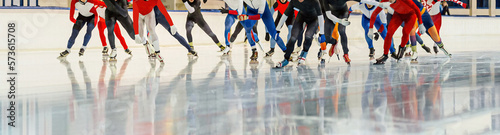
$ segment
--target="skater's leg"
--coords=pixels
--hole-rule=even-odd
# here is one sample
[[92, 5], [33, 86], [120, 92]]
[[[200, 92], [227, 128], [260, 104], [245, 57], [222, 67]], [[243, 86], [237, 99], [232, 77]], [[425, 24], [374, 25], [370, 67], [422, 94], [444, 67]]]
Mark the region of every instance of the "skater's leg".
[[[378, 17], [376, 22], [375, 23], [375, 27], [376, 25], [377, 29], [380, 29], [382, 26], [384, 30], [383, 30], [381, 34], [380, 32], [381, 37], [385, 40], [387, 35], [388, 30], [387, 29], [387, 24], [383, 24], [383, 26], [381, 21]], [[393, 39], [389, 39], [391, 40], [390, 53], [394, 53], [395, 51], [394, 47], [394, 43]]]
[[155, 30], [156, 22], [155, 16], [155, 12], [153, 9], [151, 12], [145, 15], [145, 17], [144, 24], [146, 25], [146, 29], [147, 29], [149, 33], [149, 37], [153, 46], [154, 47], [156, 52], [158, 53], [160, 50], [159, 44], [159, 40]]
[[[315, 21], [309, 22], [307, 25], [307, 29], [306, 29], [304, 34], [303, 34], [305, 37], [304, 42], [304, 46], [302, 51], [304, 52], [308, 52], [309, 49], [312, 43], [313, 37], [313, 36], [316, 32], [318, 27], [318, 23], [316, 19]], [[304, 55], [303, 57], [305, 57]]]
[[369, 36], [368, 38], [369, 26], [369, 19], [363, 15], [362, 17], [362, 21], [361, 24], [365, 32], [365, 39], [368, 45], [368, 48], [373, 48], [373, 42], [371, 38]]
[[272, 38], [271, 40], [275, 40], [280, 48], [284, 51], [286, 50], [286, 47], [283, 41], [279, 36], [277, 38], [276, 33], [277, 32], [276, 29], [275, 23], [274, 21], [271, 12], [270, 13], [269, 8], [266, 8], [262, 16], [262, 20], [264, 23], [264, 24]]
[[329, 19], [325, 19], [325, 32], [324, 30], [325, 34], [326, 43], [328, 43], [334, 45], [338, 42], [337, 41], [334, 37], [333, 39], [332, 33], [334, 32], [334, 28], [336, 24], [332, 21]]
[[229, 13], [226, 17], [225, 22], [225, 32], [224, 30], [225, 42], [226, 46], [230, 46], [230, 36], [231, 28], [235, 21], [235, 17], [236, 19], [235, 15], [231, 15]]
[[230, 42], [234, 42], [237, 37], [237, 36], [241, 31], [243, 29], [243, 25], [241, 24], [244, 22], [239, 21], [241, 22], [238, 22], [232, 35], [231, 34]]
[[[156, 6], [154, 9], [155, 10], [156, 24], [158, 24], [158, 23], [162, 26], [170, 33], [171, 33], [171, 30], [170, 25], [163, 14], [160, 11]], [[192, 49], [187, 42], [185, 38], [180, 35], [179, 32], [175, 32], [177, 33], [172, 36], [176, 39], [176, 40], [190, 52], [193, 51]]]
[[76, 22], [74, 24], [72, 29], [72, 33], [68, 41], [67, 48], [68, 50], [71, 49], [75, 42], [76, 37], [77, 37], [80, 31], [83, 27], [84, 25], [84, 21], [80, 19], [77, 18]]
[[188, 16], [188, 18], [187, 18], [185, 27], [186, 29], [186, 35], [189, 43], [192, 43], [193, 41], [192, 37], [192, 33], [191, 33], [194, 26], [194, 20], [192, 19]]
[[87, 29], [86, 33], [84, 37], [83, 47], [81, 47], [85, 49], [88, 43], [89, 42], [92, 35], [92, 32], [95, 26], [94, 17], [93, 15], [92, 18], [92, 19], [88, 21], [87, 22]]
[[287, 43], [287, 49], [286, 49], [284, 57], [285, 57], [285, 60], [289, 60], [292, 53], [294, 49], [294, 45], [297, 40], [297, 37], [302, 34], [301, 32], [303, 29], [303, 25], [302, 25], [304, 21], [303, 20], [301, 16], [299, 15], [294, 22], [293, 27], [291, 32], [292, 34], [288, 42]]
[[119, 26], [117, 22], [115, 25], [115, 29], [114, 29], [116, 37], [118, 38], [124, 50], [125, 48], [125, 50], [128, 49], [128, 46], [124, 38], [121, 33], [120, 27]]
[[200, 11], [199, 10], [195, 12], [196, 14], [195, 19], [196, 23], [207, 35], [211, 37], [215, 44], [220, 45], [220, 43], [217, 37], [212, 31], [210, 27], [206, 22], [203, 17]]
[[135, 33], [134, 31], [132, 19], [131, 20], [130, 16], [125, 16], [127, 17], [119, 17], [117, 18], [120, 23], [125, 30], [126, 30], [128, 34], [131, 38], [131, 39], [135, 40]]
[[115, 38], [114, 33], [115, 25], [117, 22], [116, 18], [114, 14], [107, 10], [106, 9], [106, 14], [105, 19], [106, 25], [108, 32], [108, 39], [111, 49], [115, 49]]
[[403, 34], [400, 46], [403, 47], [404, 47], [406, 42], [409, 40], [409, 36], [411, 35], [414, 35], [414, 31], [413, 34], [412, 33], [413, 28], [415, 28], [416, 18], [417, 17], [413, 14], [411, 15], [406, 15], [405, 20], [404, 19], [405, 26], [403, 28]]
[[[281, 19], [282, 15], [280, 14], [278, 14], [274, 22], [276, 28], [278, 24], [280, 19]], [[270, 48], [275, 48], [276, 42], [275, 40], [270, 40]], [[290, 36], [290, 29], [289, 29], [288, 33], [289, 32], [288, 36], [289, 34]], [[289, 39], [289, 36], [286, 38]]]
[[248, 41], [248, 42], [252, 48], [255, 48], [255, 43], [252, 37], [253, 25], [258, 21], [256, 20], [246, 20], [242, 22], [245, 29], [246, 34]]
[[393, 38], [393, 36], [398, 27], [402, 24], [402, 21], [399, 14], [394, 14], [396, 15], [392, 16], [391, 22], [388, 24], [387, 29], [387, 35], [385, 36], [384, 43], [384, 55], [386, 55], [390, 52], [389, 51]]
[[103, 47], [106, 47], [107, 45], [106, 41], [106, 37], [104, 33], [105, 28], [106, 30], [106, 25], [104, 20], [105, 19], [100, 17], [99, 22], [98, 20], [98, 24], [97, 27], [98, 25], [99, 36]]
[[342, 25], [340, 25], [339, 24], [338, 29], [340, 36], [341, 40], [342, 48], [344, 52], [344, 54], [348, 54], [349, 51], [348, 46], [348, 42], [346, 32], [346, 26]]

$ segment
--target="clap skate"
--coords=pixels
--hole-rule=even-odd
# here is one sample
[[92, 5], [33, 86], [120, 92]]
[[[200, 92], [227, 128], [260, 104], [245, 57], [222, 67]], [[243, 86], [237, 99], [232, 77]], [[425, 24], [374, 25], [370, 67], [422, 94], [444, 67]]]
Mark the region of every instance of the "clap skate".
[[109, 51], [108, 47], [104, 47], [102, 51], [102, 55], [104, 56], [108, 55], [108, 49]]
[[376, 63], [374, 63], [374, 65], [378, 65], [385, 64], [385, 62], [388, 58], [388, 56], [386, 55], [382, 55], [382, 56], [376, 59]]
[[109, 57], [109, 61], [116, 61], [117, 60], [116, 57], [117, 55], [116, 48], [114, 49], [112, 49]]
[[431, 49], [424, 44], [421, 45], [421, 46], [427, 53], [431, 53]]
[[443, 51], [444, 54], [451, 58], [452, 56], [452, 54], [448, 53], [448, 51], [444, 48], [444, 44], [443, 43], [439, 43], [441, 44], [438, 44], [439, 49], [442, 51]]
[[411, 56], [411, 62], [409, 63], [414, 64], [418, 64], [417, 57], [418, 59], [418, 53], [417, 52], [413, 52]]
[[63, 50], [65, 51], [61, 52], [59, 57], [57, 58], [63, 58], [67, 56], [67, 54], [68, 56], [70, 52], [67, 50]]
[[132, 55], [132, 51], [128, 49], [126, 49], [125, 52], [130, 55]]
[[375, 49], [374, 48], [370, 48], [370, 52], [369, 56], [370, 60], [376, 59], [374, 57]]

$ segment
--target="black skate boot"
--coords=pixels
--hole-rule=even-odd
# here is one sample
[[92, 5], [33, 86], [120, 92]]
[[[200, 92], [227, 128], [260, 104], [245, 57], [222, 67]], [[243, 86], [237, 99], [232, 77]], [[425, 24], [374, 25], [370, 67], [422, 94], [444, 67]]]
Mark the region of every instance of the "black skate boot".
[[220, 48], [219, 52], [225, 52], [223, 51], [227, 48], [219, 43], [218, 46]]
[[79, 55], [80, 57], [84, 55], [85, 49], [83, 48], [82, 47], [79, 51]]
[[374, 65], [378, 65], [385, 64], [385, 62], [388, 58], [389, 57], [385, 54], [380, 57], [376, 59], [376, 63], [374, 63]]
[[128, 49], [126, 49], [125, 52], [130, 55], [132, 55], [132, 51]]
[[66, 57], [70, 52], [68, 50], [64, 50], [66, 51], [61, 52], [59, 57], [62, 58], [62, 57]]
[[103, 56], [104, 55], [109, 55], [107, 54], [109, 49], [107, 48], [109, 47], [104, 47], [102, 51]]
[[395, 59], [397, 59], [397, 55], [394, 51], [392, 54], [391, 52], [391, 57]]
[[402, 47], [400, 45], [399, 49], [398, 54], [396, 59], [399, 60], [404, 56], [406, 50], [406, 46]]
[[370, 48], [370, 52], [369, 56], [370, 60], [373, 60], [374, 59], [374, 55], [375, 49], [374, 48]]
[[257, 53], [256, 49], [252, 49], [252, 56], [249, 58], [252, 60], [257, 60], [258, 56], [258, 51]]
[[266, 57], [271, 57], [274, 53], [274, 48], [271, 48], [270, 51], [269, 50], [266, 54]]
[[198, 56], [197, 53], [197, 51], [196, 53], [193, 49], [193, 51], [188, 52], [188, 56], [190, 56], [194, 57]]
[[433, 46], [433, 49], [435, 53], [436, 55], [439, 51], [437, 47], [438, 46]]
[[421, 46], [427, 53], [431, 53], [431, 51], [429, 47], [428, 47], [424, 44], [421, 45]]

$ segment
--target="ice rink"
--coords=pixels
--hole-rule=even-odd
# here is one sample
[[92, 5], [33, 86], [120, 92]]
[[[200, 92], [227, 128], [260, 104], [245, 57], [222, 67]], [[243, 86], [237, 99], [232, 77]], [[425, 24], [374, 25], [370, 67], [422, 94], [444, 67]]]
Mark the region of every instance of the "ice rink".
[[[71, 54], [65, 59], [57, 59], [58, 53], [65, 48], [64, 42], [55, 45], [41, 41], [27, 44], [18, 51], [15, 122], [17, 127], [9, 127], [9, 116], [10, 99], [6, 98], [9, 90], [7, 81], [1, 81], [0, 105], [2, 110], [0, 114], [0, 135], [18, 134], [61, 135], [71, 134], [122, 135], [149, 134], [180, 135], [265, 135], [378, 134], [421, 134], [425, 135], [500, 134], [500, 32], [481, 35], [474, 35], [463, 33], [442, 36], [445, 46], [453, 56], [450, 60], [441, 51], [437, 54], [429, 54], [419, 47], [419, 64], [410, 64], [408, 56], [398, 62], [392, 58], [384, 65], [372, 65], [373, 61], [369, 61], [367, 46], [363, 38], [354, 38], [349, 40], [351, 62], [350, 66], [333, 56], [324, 66], [319, 66], [316, 56], [319, 46], [313, 42], [305, 65], [298, 66], [293, 62], [291, 66], [280, 69], [270, 68], [283, 59], [283, 53], [279, 51], [271, 58], [264, 58], [264, 52], [259, 51], [258, 64], [250, 64], [251, 48], [243, 43], [241, 37], [233, 47], [231, 55], [223, 57], [214, 44], [194, 46], [199, 54], [199, 58], [188, 58], [186, 50], [175, 41], [162, 40], [175, 45], [163, 45], [161, 49], [166, 64], [148, 60], [143, 47], [129, 42], [134, 56], [127, 56], [120, 47], [117, 62], [110, 62], [101, 55], [100, 44], [94, 44], [88, 48], [83, 57], [78, 57], [78, 50], [81, 45], [81, 35], [77, 40]], [[7, 79], [6, 51], [3, 47], [0, 51], [1, 74], [0, 78]], [[382, 41], [376, 41], [376, 58], [382, 54]], [[69, 20], [65, 20], [64, 28], [56, 30], [68, 33], [70, 29]], [[432, 42], [426, 34], [423, 39], [428, 46], [432, 46]], [[98, 43], [98, 35], [94, 34], [92, 43]], [[472, 33], [482, 30], [464, 29], [463, 31]], [[66, 41], [69, 35], [59, 35], [62, 41]], [[464, 17], [464, 21], [472, 21], [475, 17]], [[492, 31], [499, 30], [497, 26], [483, 31]], [[268, 43], [263, 40], [264, 49], [268, 49]], [[442, 31], [451, 31], [451, 27], [444, 27]], [[353, 23], [350, 27], [357, 28], [359, 24]], [[199, 42], [211, 43], [205, 38]], [[219, 39], [224, 40], [222, 34], [218, 33]], [[193, 31], [203, 34], [199, 28]], [[354, 21], [361, 16], [352, 16]], [[47, 48], [53, 45], [60, 48]], [[394, 38], [399, 43], [400, 37]], [[211, 29], [222, 29], [220, 26]], [[46, 46], [38, 48], [32, 46]]]

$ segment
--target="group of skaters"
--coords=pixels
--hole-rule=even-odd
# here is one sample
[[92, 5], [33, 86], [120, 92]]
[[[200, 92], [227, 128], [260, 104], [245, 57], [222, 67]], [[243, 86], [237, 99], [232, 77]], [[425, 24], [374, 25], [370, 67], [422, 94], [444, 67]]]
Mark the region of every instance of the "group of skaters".
[[[70, 51], [80, 30], [86, 25], [87, 29], [82, 47], [78, 53], [82, 57], [90, 39], [93, 28], [97, 25], [103, 48], [102, 53], [107, 56], [109, 51], [103, 29], [108, 29], [108, 39], [111, 51], [109, 55], [110, 61], [116, 60], [117, 50], [115, 43], [115, 35], [120, 41], [127, 54], [132, 55], [132, 51], [128, 47], [120, 31], [118, 21], [135, 42], [144, 46], [149, 57], [157, 59], [163, 63], [163, 58], [160, 54], [159, 37], [155, 31], [156, 25], [160, 24], [182, 45], [187, 49], [189, 56], [198, 56], [193, 45], [192, 29], [195, 23], [210, 37], [224, 55], [228, 55], [236, 35], [244, 28], [246, 39], [252, 50], [251, 61], [256, 61], [258, 57], [257, 46], [264, 51], [257, 34], [257, 20], [262, 20], [266, 29], [266, 40], [270, 41], [270, 49], [265, 53], [265, 57], [273, 57], [276, 43], [284, 54], [284, 59], [276, 65], [277, 68], [287, 66], [291, 61], [296, 61], [300, 64], [304, 64], [312, 43], [315, 39], [321, 46], [317, 56], [322, 65], [327, 57], [331, 57], [336, 53], [338, 58], [341, 44], [343, 53], [342, 57], [348, 65], [351, 61], [349, 57], [348, 40], [346, 29], [351, 23], [348, 18], [353, 10], [362, 12], [361, 22], [368, 47], [370, 60], [375, 59], [375, 50], [373, 46], [373, 40], [378, 40], [380, 36], [384, 41], [383, 55], [376, 59], [375, 64], [384, 64], [389, 58], [389, 51], [392, 58], [399, 60], [406, 55], [411, 56], [411, 63], [417, 63], [417, 41], [427, 53], [432, 53], [430, 48], [426, 46], [420, 38], [421, 34], [428, 34], [434, 42], [433, 50], [436, 54], [440, 50], [450, 57], [452, 56], [445, 49], [439, 33], [441, 26], [441, 2], [451, 1], [466, 8], [466, 4], [457, 0], [324, 0], [278, 0], [270, 6], [272, 2], [264, 0], [224, 0], [226, 7], [221, 8], [220, 12], [227, 15], [225, 19], [225, 29], [224, 33], [225, 45], [221, 43], [204, 19], [201, 10], [202, 0], [182, 0], [188, 12], [186, 23], [186, 31], [187, 40], [178, 33], [174, 23], [161, 0], [71, 0], [70, 19], [74, 24], [71, 35], [67, 45], [67, 49], [60, 53], [60, 57], [66, 57]], [[402, 27], [402, 35], [398, 50], [394, 46], [393, 35], [400, 26]], [[286, 43], [280, 36], [280, 32], [285, 23], [288, 30]], [[133, 14], [132, 19], [128, 13], [128, 7], [132, 2]], [[231, 35], [231, 28], [236, 21], [237, 25], [233, 35]], [[78, 18], [74, 19], [75, 7], [79, 12]], [[349, 7], [346, 1], [353, 1], [357, 3]], [[299, 54], [296, 60], [290, 56], [294, 53]], [[277, 17], [273, 18], [274, 12], [277, 12]], [[204, 4], [208, 0], [203, 0]]]

